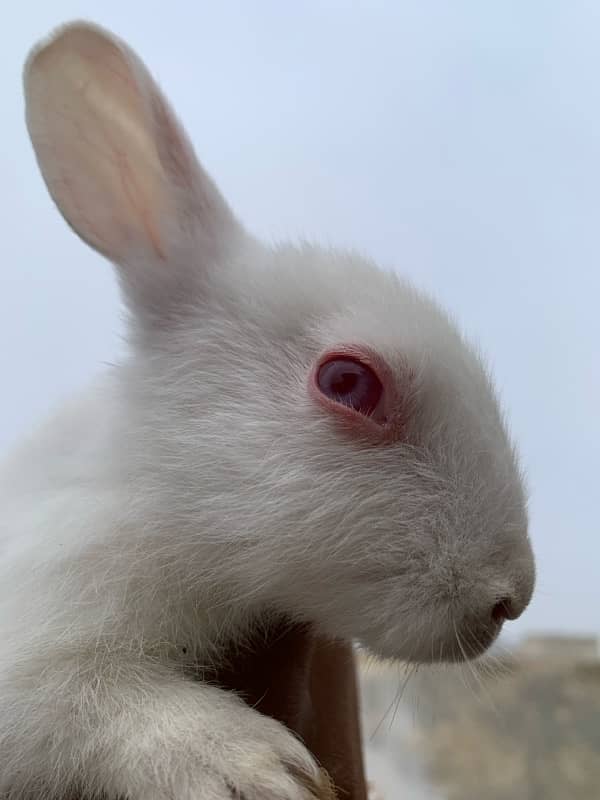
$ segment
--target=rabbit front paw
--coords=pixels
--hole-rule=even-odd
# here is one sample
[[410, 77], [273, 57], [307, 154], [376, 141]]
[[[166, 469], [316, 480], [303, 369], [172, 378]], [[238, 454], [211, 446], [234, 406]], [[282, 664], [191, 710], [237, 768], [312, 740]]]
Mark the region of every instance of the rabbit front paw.
[[148, 749], [140, 742], [145, 752], [145, 769], [139, 770], [140, 760], [133, 760], [138, 766], [132, 775], [126, 763], [118, 784], [118, 792], [133, 800], [335, 800], [335, 795], [328, 775], [315, 761], [303, 744], [280, 723], [247, 707], [240, 706], [234, 710], [229, 707], [228, 714], [195, 732], [188, 729], [189, 735], [176, 741], [167, 735], [161, 744], [151, 735], [153, 741]]

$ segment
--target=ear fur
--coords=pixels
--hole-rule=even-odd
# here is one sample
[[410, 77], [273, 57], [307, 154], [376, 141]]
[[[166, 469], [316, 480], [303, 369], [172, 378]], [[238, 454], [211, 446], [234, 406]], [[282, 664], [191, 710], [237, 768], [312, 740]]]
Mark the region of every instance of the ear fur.
[[167, 102], [142, 62], [124, 43], [96, 25], [77, 21], [61, 28], [32, 51], [23, 70], [27, 126], [39, 165], [50, 193], [67, 222], [81, 238], [120, 267], [119, 271], [127, 296], [137, 309], [160, 317], [180, 299], [188, 300], [194, 283], [201, 273], [213, 267], [242, 231], [212, 181], [199, 165], [191, 146]]

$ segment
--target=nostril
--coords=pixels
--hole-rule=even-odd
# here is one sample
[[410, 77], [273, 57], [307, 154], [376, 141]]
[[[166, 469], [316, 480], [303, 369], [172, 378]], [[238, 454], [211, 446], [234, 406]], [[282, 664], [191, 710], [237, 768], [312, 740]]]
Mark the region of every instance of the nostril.
[[512, 599], [509, 597], [501, 598], [501, 599], [493, 606], [491, 614], [492, 618], [495, 623], [500, 624], [508, 620], [514, 620], [520, 615], [515, 609]]

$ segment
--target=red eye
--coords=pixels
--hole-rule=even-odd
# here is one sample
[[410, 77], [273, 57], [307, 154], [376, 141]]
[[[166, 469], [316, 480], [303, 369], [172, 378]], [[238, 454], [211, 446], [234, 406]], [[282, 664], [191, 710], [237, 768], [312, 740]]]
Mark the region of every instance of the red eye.
[[382, 383], [371, 369], [356, 359], [339, 357], [323, 363], [318, 370], [316, 377], [316, 382], [319, 389], [325, 396], [362, 414], [369, 415], [373, 413], [380, 401], [383, 391]]

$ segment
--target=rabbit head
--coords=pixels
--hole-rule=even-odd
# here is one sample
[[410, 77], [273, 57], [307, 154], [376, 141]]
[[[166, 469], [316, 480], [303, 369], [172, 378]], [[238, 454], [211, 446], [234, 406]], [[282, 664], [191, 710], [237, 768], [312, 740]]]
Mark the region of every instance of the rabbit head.
[[358, 255], [303, 245], [266, 246], [243, 229], [198, 161], [172, 110], [141, 62], [124, 43], [93, 25], [73, 22], [33, 51], [25, 70], [27, 124], [41, 171], [56, 205], [79, 236], [115, 264], [129, 314], [131, 355], [117, 370], [125, 430], [116, 459], [134, 479], [139, 527], [168, 531], [168, 550], [191, 585], [203, 585], [206, 597], [266, 609], [315, 624], [328, 635], [357, 639], [381, 655], [418, 661], [454, 660], [474, 656], [489, 647], [506, 619], [518, 617], [531, 599], [535, 565], [527, 533], [526, 496], [518, 461], [486, 366], [452, 321], [434, 302], [393, 273], [384, 271]]

